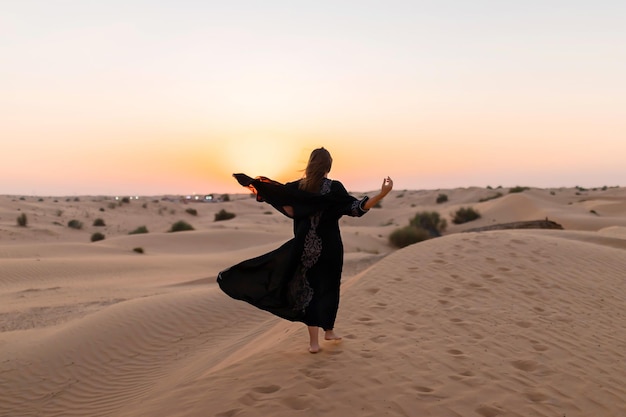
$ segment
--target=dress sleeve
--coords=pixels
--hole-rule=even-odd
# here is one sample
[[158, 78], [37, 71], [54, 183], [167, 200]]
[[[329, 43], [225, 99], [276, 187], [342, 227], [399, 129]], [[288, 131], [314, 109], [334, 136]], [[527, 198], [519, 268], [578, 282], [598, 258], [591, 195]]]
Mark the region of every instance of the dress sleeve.
[[332, 192], [343, 198], [344, 202], [338, 207], [338, 213], [340, 216], [345, 215], [356, 217], [361, 217], [370, 210], [364, 209], [364, 204], [370, 198], [366, 196], [360, 199], [355, 198], [349, 194], [341, 182], [337, 181], [333, 181]]

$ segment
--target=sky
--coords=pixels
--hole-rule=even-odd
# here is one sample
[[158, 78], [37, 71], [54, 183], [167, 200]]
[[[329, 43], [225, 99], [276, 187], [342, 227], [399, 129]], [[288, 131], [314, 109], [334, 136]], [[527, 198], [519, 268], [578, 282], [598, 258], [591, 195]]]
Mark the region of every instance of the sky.
[[236, 172], [265, 176], [284, 182], [300, 178], [311, 150], [323, 146], [331, 152], [334, 162], [329, 177], [342, 181], [349, 191], [377, 190], [384, 176], [392, 176], [396, 189], [437, 189], [477, 186], [589, 187], [626, 184], [626, 1], [528, 0], [523, 2], [475, 0], [406, 1], [388, 0], [281, 1], [43, 0], [0, 0], [0, 194], [53, 195], [142, 195], [245, 192], [230, 175]]

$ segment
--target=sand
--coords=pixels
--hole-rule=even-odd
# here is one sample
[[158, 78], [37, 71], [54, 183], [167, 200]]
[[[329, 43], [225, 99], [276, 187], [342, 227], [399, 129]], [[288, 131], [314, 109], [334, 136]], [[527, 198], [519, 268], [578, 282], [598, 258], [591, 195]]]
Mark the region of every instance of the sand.
[[[323, 342], [321, 353], [310, 355], [305, 325], [284, 321], [224, 295], [214, 281], [219, 270], [275, 248], [291, 237], [291, 221], [245, 194], [231, 195], [229, 202], [191, 203], [148, 196], [122, 204], [110, 197], [58, 197], [0, 196], [0, 416], [454, 416], [626, 416], [626, 189], [535, 189], [518, 193], [474, 187], [450, 190], [395, 190], [365, 217], [341, 219], [346, 259], [336, 331], [344, 336], [342, 342]], [[450, 224], [444, 236], [399, 249], [390, 247], [387, 236], [421, 210], [438, 210]], [[562, 224], [566, 230], [508, 230], [464, 233], [470, 227], [547, 218]], [[483, 214], [480, 219], [457, 226], [450, 222], [450, 212], [469, 205]], [[185, 219], [196, 230], [168, 233], [172, 223]], [[232, 220], [213, 221], [222, 208], [237, 215]], [[25, 212], [28, 227], [18, 227], [16, 217]], [[72, 218], [84, 223], [79, 231], [67, 226]], [[127, 234], [140, 226], [147, 226], [148, 234]], [[449, 202], [435, 204], [438, 194], [447, 193]], [[94, 232], [104, 233], [105, 240], [90, 242]], [[104, 219], [106, 226], [92, 226], [96, 218]]]

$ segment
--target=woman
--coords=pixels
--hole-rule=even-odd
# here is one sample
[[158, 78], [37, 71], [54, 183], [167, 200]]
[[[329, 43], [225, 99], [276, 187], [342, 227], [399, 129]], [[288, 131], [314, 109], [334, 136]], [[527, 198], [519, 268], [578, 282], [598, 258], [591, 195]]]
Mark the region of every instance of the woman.
[[270, 253], [242, 262], [219, 273], [217, 280], [223, 291], [231, 297], [248, 302], [287, 320], [304, 322], [308, 327], [310, 342], [309, 351], [316, 354], [319, 350], [319, 327], [325, 331], [325, 340], [338, 340], [342, 339], [333, 330], [339, 303], [340, 285], [343, 262], [343, 247], [339, 227], [339, 219], [344, 215], [360, 217], [387, 195], [393, 189], [393, 181], [388, 177], [384, 179], [380, 192], [375, 197], [358, 199], [349, 195], [342, 183], [326, 178], [332, 166], [332, 157], [324, 147], [312, 151], [302, 179], [284, 185], [264, 177], [251, 178], [243, 174], [234, 175], [240, 184], [249, 188], [257, 195], [257, 201], [265, 201], [293, 220], [295, 237]]

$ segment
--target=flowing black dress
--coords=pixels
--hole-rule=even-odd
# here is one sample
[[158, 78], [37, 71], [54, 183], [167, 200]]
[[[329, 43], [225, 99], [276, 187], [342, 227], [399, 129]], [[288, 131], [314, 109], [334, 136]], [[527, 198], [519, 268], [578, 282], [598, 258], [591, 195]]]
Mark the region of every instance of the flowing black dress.
[[221, 289], [232, 298], [245, 301], [259, 308], [291, 321], [299, 321], [311, 326], [319, 326], [326, 330], [333, 329], [339, 303], [340, 285], [343, 262], [343, 247], [338, 220], [344, 215], [360, 217], [367, 212], [362, 208], [368, 197], [358, 199], [350, 195], [339, 181], [324, 179], [319, 193], [310, 193], [298, 190], [299, 181], [281, 184], [264, 177], [251, 178], [242, 174], [235, 174], [237, 180], [257, 194], [257, 201], [265, 201], [287, 216], [282, 207], [290, 205], [293, 209], [294, 237], [278, 248], [266, 254], [242, 262], [218, 273], [217, 281]]

